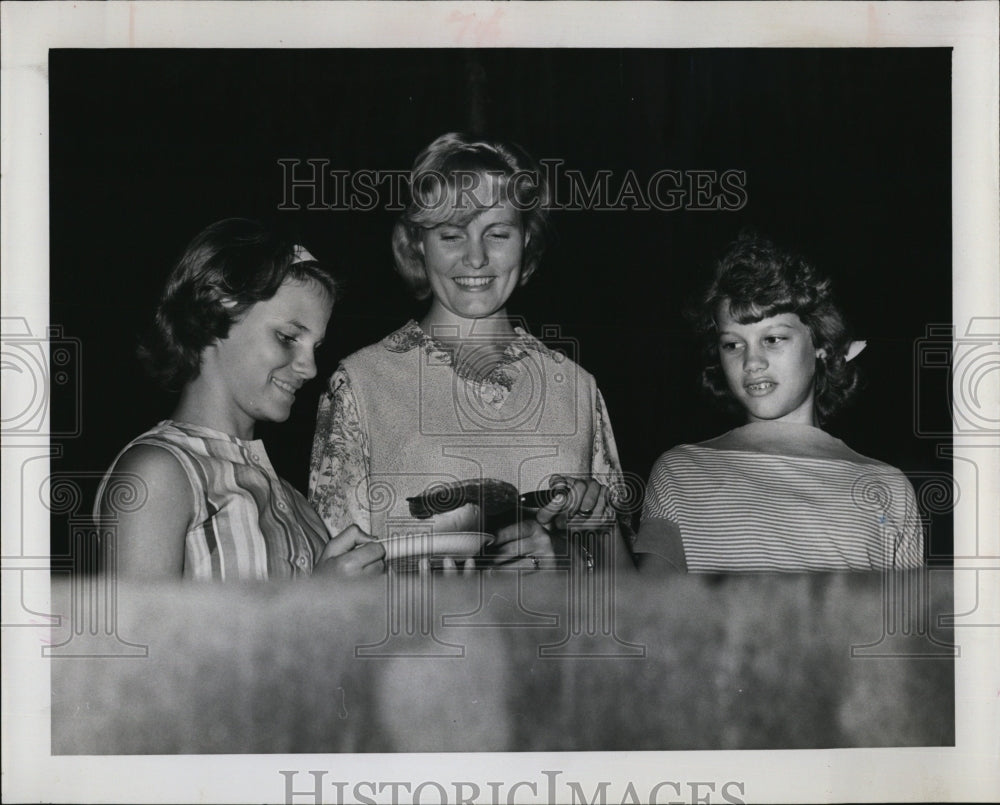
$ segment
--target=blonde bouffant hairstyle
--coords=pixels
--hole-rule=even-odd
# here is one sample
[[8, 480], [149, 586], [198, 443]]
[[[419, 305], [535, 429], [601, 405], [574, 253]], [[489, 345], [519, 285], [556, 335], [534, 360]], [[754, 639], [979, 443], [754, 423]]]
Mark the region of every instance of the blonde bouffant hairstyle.
[[464, 225], [482, 210], [482, 206], [464, 204], [463, 199], [486, 182], [492, 199], [502, 198], [520, 212], [527, 241], [524, 252], [521, 279], [523, 285], [537, 268], [545, 248], [548, 223], [549, 189], [545, 177], [534, 159], [516, 144], [448, 132], [437, 138], [417, 156], [410, 174], [410, 201], [393, 228], [392, 245], [396, 269], [416, 297], [421, 300], [431, 295], [423, 255], [420, 247], [423, 231], [446, 223]]

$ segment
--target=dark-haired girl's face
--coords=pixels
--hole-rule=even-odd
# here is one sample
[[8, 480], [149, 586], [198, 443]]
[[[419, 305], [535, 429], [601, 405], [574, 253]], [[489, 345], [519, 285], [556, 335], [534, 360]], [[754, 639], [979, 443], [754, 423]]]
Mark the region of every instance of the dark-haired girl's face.
[[752, 323], [742, 324], [731, 317], [727, 300], [722, 302], [716, 315], [719, 358], [730, 392], [746, 411], [749, 422], [764, 421], [781, 421], [812, 425], [817, 425], [814, 407], [814, 390], [816, 361], [820, 353], [814, 346], [810, 330], [795, 313], [781, 313]]
[[216, 398], [234, 424], [236, 435], [252, 433], [254, 423], [260, 421], [282, 422], [289, 417], [296, 393], [305, 382], [316, 375], [315, 351], [323, 339], [332, 309], [332, 300], [318, 282], [287, 280], [272, 298], [252, 305], [238, 322], [231, 326], [228, 336], [212, 345], [203, 356], [203, 373], [209, 373], [218, 390]]

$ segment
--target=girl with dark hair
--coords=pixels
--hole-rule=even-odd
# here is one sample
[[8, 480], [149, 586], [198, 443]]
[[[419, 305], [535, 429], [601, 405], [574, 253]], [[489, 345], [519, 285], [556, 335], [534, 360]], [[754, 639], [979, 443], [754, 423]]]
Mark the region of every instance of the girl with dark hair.
[[[228, 219], [210, 225], [192, 241], [168, 278], [156, 315], [154, 330], [139, 351], [149, 371], [167, 388], [181, 392], [172, 416], [132, 441], [117, 455], [98, 492], [94, 515], [115, 525], [114, 569], [121, 577], [258, 580], [307, 576], [317, 569], [349, 575], [382, 571], [384, 549], [356, 527], [349, 527], [333, 539], [303, 496], [274, 472], [261, 441], [254, 439], [255, 423], [286, 421], [299, 388], [316, 374], [314, 351], [322, 341], [337, 293], [336, 282], [306, 249], [250, 220]], [[136, 490], [134, 497], [122, 496], [123, 483]]]
[[717, 265], [715, 278], [699, 305], [698, 323], [706, 345], [702, 384], [717, 400], [744, 414], [746, 424], [705, 443], [675, 447], [657, 460], [648, 483], [640, 528], [634, 547], [640, 568], [658, 565], [701, 572], [870, 570], [915, 567], [923, 563], [923, 535], [912, 486], [900, 470], [858, 454], [820, 427], [857, 390], [857, 371], [852, 361], [865, 345], [851, 340], [827, 279], [806, 261], [754, 236], [743, 236]]
[[[481, 479], [498, 480], [525, 493], [559, 485], [569, 492], [560, 522], [581, 513], [598, 521], [611, 511], [606, 488], [622, 477], [610, 421], [594, 378], [564, 354], [551, 350], [524, 330], [507, 312], [508, 299], [536, 271], [544, 248], [549, 200], [546, 179], [533, 159], [515, 144], [451, 133], [437, 138], [416, 158], [410, 177], [410, 202], [395, 226], [392, 242], [397, 271], [418, 299], [430, 299], [424, 316], [343, 360], [320, 402], [311, 463], [310, 499], [331, 530], [353, 522], [380, 537], [393, 519], [408, 517], [406, 500], [432, 486]], [[541, 532], [505, 547], [529, 570], [540, 565], [537, 553], [552, 554], [547, 535]], [[469, 505], [469, 525], [476, 521]]]

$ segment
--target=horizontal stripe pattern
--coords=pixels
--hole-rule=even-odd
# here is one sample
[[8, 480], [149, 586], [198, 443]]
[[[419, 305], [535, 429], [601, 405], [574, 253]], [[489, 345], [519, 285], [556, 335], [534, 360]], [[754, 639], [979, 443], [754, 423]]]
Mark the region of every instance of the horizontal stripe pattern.
[[[923, 531], [911, 483], [899, 470], [881, 463], [860, 463], [837, 459], [790, 456], [682, 445], [663, 454], [654, 467], [646, 491], [642, 520], [662, 519], [676, 525], [681, 535], [689, 572], [837, 571], [916, 567], [923, 563]], [[639, 552], [657, 553], [656, 545], [644, 543], [641, 526], [635, 549]]]

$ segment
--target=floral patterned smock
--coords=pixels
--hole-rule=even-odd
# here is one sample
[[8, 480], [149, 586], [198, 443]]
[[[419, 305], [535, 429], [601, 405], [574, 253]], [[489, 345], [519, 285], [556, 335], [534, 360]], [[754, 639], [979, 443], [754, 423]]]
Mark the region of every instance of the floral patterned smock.
[[483, 364], [487, 371], [477, 372], [475, 356], [467, 360], [459, 353], [462, 370], [457, 372], [453, 352], [411, 321], [390, 336], [347, 357], [335, 371], [320, 402], [311, 460], [309, 499], [333, 535], [353, 523], [377, 537], [386, 534], [389, 526], [410, 519], [405, 498], [419, 494], [433, 483], [488, 477], [510, 482], [523, 492], [547, 486], [551, 475], [592, 475], [607, 486], [621, 483], [621, 469], [607, 409], [593, 377], [560, 350], [551, 349], [519, 327], [497, 361], [495, 350]]

